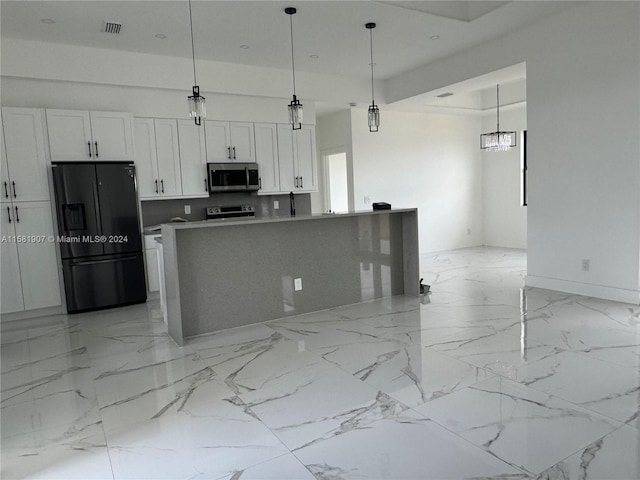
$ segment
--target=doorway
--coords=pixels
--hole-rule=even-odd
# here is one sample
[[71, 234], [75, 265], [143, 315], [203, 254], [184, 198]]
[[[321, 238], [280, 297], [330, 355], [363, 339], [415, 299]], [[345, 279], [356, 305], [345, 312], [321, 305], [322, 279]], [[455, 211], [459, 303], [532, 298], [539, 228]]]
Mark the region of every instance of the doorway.
[[348, 176], [347, 157], [346, 152], [341, 152], [324, 155], [325, 173], [326, 174], [325, 191], [326, 207], [327, 211], [337, 213], [349, 211], [349, 195]]

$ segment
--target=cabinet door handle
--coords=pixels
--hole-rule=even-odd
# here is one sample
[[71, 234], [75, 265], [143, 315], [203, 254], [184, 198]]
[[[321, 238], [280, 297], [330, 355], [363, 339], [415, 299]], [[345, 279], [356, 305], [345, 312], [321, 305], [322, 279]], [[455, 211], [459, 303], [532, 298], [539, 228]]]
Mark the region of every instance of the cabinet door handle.
[[161, 191], [164, 195], [165, 192], [164, 191], [164, 184], [162, 178], [161, 181]]
[[262, 189], [262, 181], [260, 176], [259, 179], [259, 189]]
[[304, 177], [300, 176], [300, 188], [304, 188], [303, 185], [303, 178]]
[[15, 206], [16, 222], [20, 223], [19, 222], [20, 220], [19, 217], [18, 206]]
[[236, 159], [236, 148], [234, 145], [233, 150], [233, 159]]
[[95, 148], [95, 155], [97, 159], [99, 157], [98, 148], [98, 142], [96, 141], [94, 142]]
[[204, 178], [205, 192], [208, 192], [208, 185], [207, 178]]
[[6, 181], [4, 182], [5, 194], [5, 198], [9, 198], [8, 187], [8, 185]]
[[16, 191], [15, 181], [12, 181], [13, 190], [13, 194], [14, 198], [17, 198]]
[[89, 141], [87, 142], [88, 146], [88, 150], [89, 158], [93, 157], [92, 156], [91, 142]]
[[228, 148], [228, 159], [229, 159], [233, 158], [231, 156], [231, 148], [230, 146], [226, 148]]
[[7, 206], [8, 222], [12, 224], [11, 213], [10, 207]]
[[156, 178], [155, 183], [155, 193], [157, 194], [159, 193], [158, 186], [158, 181]]

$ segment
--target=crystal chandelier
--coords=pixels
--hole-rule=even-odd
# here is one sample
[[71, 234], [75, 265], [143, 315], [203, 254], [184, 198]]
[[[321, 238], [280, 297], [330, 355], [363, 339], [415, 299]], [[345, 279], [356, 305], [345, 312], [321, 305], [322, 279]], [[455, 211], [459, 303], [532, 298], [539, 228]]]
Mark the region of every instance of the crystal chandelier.
[[379, 128], [380, 120], [380, 112], [378, 107], [375, 103], [374, 96], [374, 66], [373, 57], [372, 34], [372, 29], [376, 27], [376, 23], [366, 23], [365, 27], [369, 30], [370, 34], [370, 40], [371, 80], [372, 98], [372, 102], [368, 109], [368, 124], [370, 132], [378, 132]]
[[291, 125], [293, 130], [297, 130], [302, 128], [303, 116], [303, 106], [299, 101], [296, 96], [295, 72], [294, 51], [293, 29], [292, 22], [292, 16], [297, 12], [296, 8], [288, 7], [284, 11], [289, 16], [290, 20], [291, 48], [292, 67], [293, 87], [293, 97], [288, 106], [289, 118], [289, 122]]
[[516, 146], [516, 131], [500, 131], [499, 116], [499, 85], [496, 86], [497, 92], [497, 104], [496, 108], [497, 120], [497, 127], [495, 132], [482, 134], [480, 139], [481, 143], [481, 149], [488, 151], [506, 151]]
[[205, 97], [201, 96], [200, 93], [196, 78], [195, 53], [193, 31], [191, 0], [189, 0], [190, 25], [193, 63], [194, 79], [194, 85], [192, 89], [193, 96], [188, 96], [189, 117], [194, 119], [196, 125], [201, 125], [201, 119], [206, 117], [206, 112]]

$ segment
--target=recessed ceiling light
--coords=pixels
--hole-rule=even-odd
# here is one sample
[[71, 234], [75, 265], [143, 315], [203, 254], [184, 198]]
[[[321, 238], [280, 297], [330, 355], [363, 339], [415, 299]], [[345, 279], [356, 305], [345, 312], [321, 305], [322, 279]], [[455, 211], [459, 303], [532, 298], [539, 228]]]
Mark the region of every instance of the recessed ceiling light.
[[440, 38], [440, 36], [438, 35], [433, 35], [429, 37], [431, 38], [429, 39], [436, 40]]
[[159, 39], [165, 39], [168, 37], [164, 34], [156, 34], [155, 37]]
[[309, 56], [311, 57], [310, 58], [315, 60], [316, 59], [320, 58], [319, 57], [319, 55], [313, 54]]
[[43, 18], [42, 20], [41, 18], [41, 23], [48, 24], [54, 24], [56, 23], [55, 20], [48, 18]]
[[246, 45], [241, 45], [240, 47], [241, 49], [245, 49], [245, 50], [250, 48], [250, 46], [245, 44]]

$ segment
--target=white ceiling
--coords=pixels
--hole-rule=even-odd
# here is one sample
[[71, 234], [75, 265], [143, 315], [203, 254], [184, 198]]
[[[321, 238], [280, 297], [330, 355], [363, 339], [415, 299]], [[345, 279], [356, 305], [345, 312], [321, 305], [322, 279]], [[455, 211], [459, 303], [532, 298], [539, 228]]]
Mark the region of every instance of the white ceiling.
[[[289, 69], [291, 65], [289, 27], [289, 17], [282, 10], [288, 6], [295, 6], [299, 12], [293, 17], [296, 70], [366, 78], [370, 75], [369, 58], [369, 35], [363, 24], [374, 20], [378, 26], [373, 32], [376, 79], [386, 79], [500, 36], [575, 5], [573, 1], [397, 1], [282, 1], [276, 0], [246, 1], [192, 0], [196, 59]], [[66, 1], [1, 1], [1, 38], [13, 38], [184, 57], [191, 57], [188, 0], [162, 0], [150, 1], [84, 0]], [[123, 26], [120, 35], [104, 33], [104, 21], [122, 22]], [[461, 101], [463, 91], [458, 91], [459, 97], [450, 101]], [[42, 19], [51, 19], [56, 23], [42, 23]], [[156, 38], [157, 33], [165, 35], [165, 39]]]

